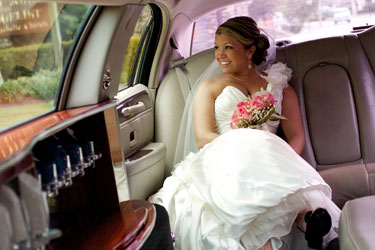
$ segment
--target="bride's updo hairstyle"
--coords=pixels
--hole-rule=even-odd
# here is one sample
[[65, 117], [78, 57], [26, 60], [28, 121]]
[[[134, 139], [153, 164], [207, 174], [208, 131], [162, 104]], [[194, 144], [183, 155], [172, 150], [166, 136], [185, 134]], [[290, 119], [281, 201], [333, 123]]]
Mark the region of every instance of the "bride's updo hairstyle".
[[255, 65], [260, 65], [264, 61], [266, 61], [267, 54], [267, 50], [270, 46], [270, 44], [267, 36], [261, 33], [258, 27], [256, 22], [251, 18], [246, 16], [240, 16], [238, 17], [231, 18], [227, 20], [227, 21], [220, 25], [216, 31], [217, 35], [224, 34], [232, 36], [244, 45], [245, 49], [249, 49], [253, 45], [255, 45], [256, 49], [253, 55], [252, 60]]

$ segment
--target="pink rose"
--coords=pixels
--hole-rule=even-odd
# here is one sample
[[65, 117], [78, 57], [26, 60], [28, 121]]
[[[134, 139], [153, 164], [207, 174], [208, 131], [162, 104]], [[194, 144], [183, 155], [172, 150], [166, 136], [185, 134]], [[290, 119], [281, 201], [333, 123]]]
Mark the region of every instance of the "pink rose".
[[238, 128], [237, 123], [238, 125], [239, 120], [240, 120], [238, 116], [238, 110], [236, 109], [233, 114], [231, 123], [230, 125], [232, 129]]
[[271, 105], [274, 105], [275, 101], [275, 100], [272, 94], [268, 93], [264, 95], [263, 95], [265, 99], [266, 102], [270, 102]]
[[257, 96], [256, 96], [250, 101], [250, 105], [253, 106], [254, 106], [258, 109], [263, 109], [265, 105], [265, 103]]
[[243, 116], [242, 119], [246, 121], [251, 121], [252, 117], [252, 114], [248, 113], [247, 111]]
[[246, 107], [244, 106], [239, 107], [237, 108], [238, 114], [238, 116], [242, 118], [243, 116], [244, 118], [244, 116], [247, 112]]
[[237, 108], [244, 107], [246, 107], [247, 103], [243, 101], [242, 101], [237, 104]]

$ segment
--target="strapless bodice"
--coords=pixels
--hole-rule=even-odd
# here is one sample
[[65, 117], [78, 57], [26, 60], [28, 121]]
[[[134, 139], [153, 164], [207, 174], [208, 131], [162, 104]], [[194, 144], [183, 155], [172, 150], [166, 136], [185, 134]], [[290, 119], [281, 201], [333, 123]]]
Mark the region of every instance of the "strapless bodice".
[[[246, 96], [243, 92], [234, 86], [228, 85], [223, 90], [215, 100], [215, 124], [217, 133], [222, 134], [230, 130], [231, 130], [230, 124], [231, 122], [232, 116], [236, 107], [239, 102], [244, 100]], [[291, 75], [291, 70], [286, 65], [281, 63], [277, 63], [272, 65], [269, 69], [265, 71], [266, 75], [262, 77], [268, 82], [266, 90], [262, 89], [254, 94], [253, 96], [263, 94], [267, 92], [271, 93], [276, 100], [275, 104], [276, 112], [281, 113], [282, 106], [283, 90], [288, 85]], [[266, 126], [267, 126], [267, 130], [275, 134], [279, 125], [280, 121], [267, 121]]]

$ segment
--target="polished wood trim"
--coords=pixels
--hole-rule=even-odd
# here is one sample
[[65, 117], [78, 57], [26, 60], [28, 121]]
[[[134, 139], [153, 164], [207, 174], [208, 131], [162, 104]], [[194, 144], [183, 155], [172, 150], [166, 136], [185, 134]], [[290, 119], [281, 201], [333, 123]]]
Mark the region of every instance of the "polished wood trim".
[[[122, 249], [132, 250], [133, 249], [139, 249], [143, 245], [154, 228], [156, 220], [156, 210], [152, 203], [147, 201], [139, 200], [132, 200], [120, 203], [121, 210], [123, 219], [125, 224], [125, 238], [118, 243], [112, 248], [117, 250]], [[137, 226], [143, 219], [141, 212], [143, 208], [147, 210], [147, 217], [145, 221], [141, 230], [138, 230]], [[133, 240], [129, 241], [132, 236]], [[137, 232], [133, 234], [134, 230]], [[131, 214], [133, 216], [128, 216]]]
[[[71, 228], [63, 232], [63, 237], [55, 240], [50, 243], [50, 249], [78, 249], [82, 250], [103, 249], [124, 249], [128, 250], [139, 249], [144, 243], [154, 228], [156, 220], [156, 210], [153, 204], [147, 201], [141, 200], [128, 200], [120, 203], [120, 208], [114, 213], [98, 217], [86, 218], [78, 222]], [[145, 208], [147, 211], [147, 217], [145, 220]], [[133, 236], [131, 242], [129, 239], [129, 235]], [[144, 225], [139, 229], [140, 222]], [[135, 230], [139, 233], [134, 233]]]
[[[33, 145], [38, 141], [46, 137], [79, 120], [109, 108], [114, 107], [117, 103], [110, 101], [99, 104], [93, 105], [70, 109], [52, 113], [5, 132], [0, 133], [0, 171], [20, 160], [31, 150]], [[9, 160], [13, 157], [13, 161]]]

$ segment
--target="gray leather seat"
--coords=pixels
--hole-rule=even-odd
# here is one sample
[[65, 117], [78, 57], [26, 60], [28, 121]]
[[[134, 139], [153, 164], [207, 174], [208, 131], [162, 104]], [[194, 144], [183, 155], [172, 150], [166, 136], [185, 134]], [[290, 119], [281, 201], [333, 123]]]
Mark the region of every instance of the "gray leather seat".
[[372, 27], [358, 34], [358, 37], [359, 39], [371, 66], [373, 72], [375, 73], [375, 48], [374, 44], [375, 38], [375, 26]]
[[[178, 69], [173, 68], [165, 76], [157, 92], [155, 103], [155, 138], [157, 142], [163, 142], [167, 148], [165, 172], [164, 176], [167, 177], [170, 175], [173, 168], [174, 157], [179, 128], [185, 104], [183, 89], [181, 87], [177, 73]], [[182, 77], [188, 77], [188, 81], [190, 85], [194, 84], [197, 79], [211, 62], [214, 58], [213, 50], [208, 50], [197, 54], [191, 57], [186, 60], [186, 70], [187, 74]]]
[[341, 217], [340, 215], [339, 232], [340, 238], [339, 238], [341, 250], [353, 250], [357, 249], [364, 250], [368, 250], [375, 249], [375, 225], [374, 221], [375, 201], [375, 196], [369, 196], [367, 197], [359, 198], [347, 202], [342, 210]]
[[306, 144], [302, 155], [322, 176], [331, 187], [333, 191], [333, 200], [341, 208], [347, 200], [369, 195], [374, 193], [375, 147], [375, 114], [374, 110], [375, 100], [375, 82], [374, 75], [367, 57], [357, 36], [351, 35], [322, 39], [296, 44], [288, 45], [278, 50], [278, 60], [285, 62], [293, 69], [293, 76], [290, 83], [298, 94], [305, 132]]

